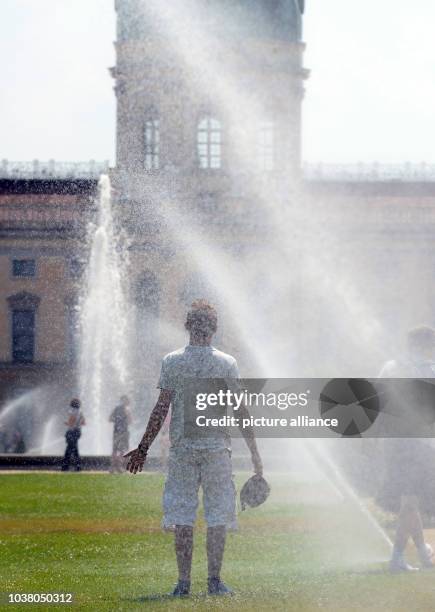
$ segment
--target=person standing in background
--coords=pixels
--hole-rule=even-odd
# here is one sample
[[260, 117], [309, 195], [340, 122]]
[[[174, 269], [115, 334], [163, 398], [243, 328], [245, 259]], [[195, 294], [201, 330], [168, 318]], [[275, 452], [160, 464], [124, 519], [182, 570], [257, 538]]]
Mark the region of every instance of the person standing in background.
[[130, 400], [128, 396], [124, 395], [120, 397], [120, 403], [112, 412], [109, 418], [109, 421], [114, 424], [113, 435], [113, 446], [112, 455], [111, 474], [116, 472], [123, 473], [123, 455], [128, 451], [129, 445], [129, 426], [132, 421], [132, 417], [130, 409]]
[[78, 448], [78, 441], [81, 436], [81, 427], [86, 424], [85, 419], [80, 409], [81, 403], [79, 399], [76, 398], [71, 401], [67, 420], [64, 425], [67, 425], [67, 430], [65, 436], [67, 445], [62, 465], [62, 471], [68, 471], [71, 465], [72, 465], [76, 472], [81, 470], [81, 460]]

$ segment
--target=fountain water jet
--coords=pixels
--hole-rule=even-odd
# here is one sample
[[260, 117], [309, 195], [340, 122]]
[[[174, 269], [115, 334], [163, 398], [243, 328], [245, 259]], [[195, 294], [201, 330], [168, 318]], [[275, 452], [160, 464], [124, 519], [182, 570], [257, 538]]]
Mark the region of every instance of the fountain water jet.
[[41, 454], [46, 454], [48, 449], [52, 447], [54, 442], [53, 437], [53, 431], [55, 423], [54, 417], [49, 419], [44, 428], [41, 443], [40, 450]]
[[128, 349], [128, 305], [126, 301], [123, 284], [124, 280], [123, 267], [125, 262], [121, 255], [120, 239], [115, 230], [111, 201], [111, 187], [109, 177], [102, 175], [99, 184], [99, 206], [97, 223], [89, 228], [90, 252], [85, 284], [80, 306], [80, 397], [87, 423], [83, 430], [81, 446], [82, 452], [96, 454], [109, 453], [111, 437], [108, 417], [120, 395], [127, 392], [129, 384]]
[[14, 411], [36, 400], [40, 394], [41, 389], [37, 388], [26, 392], [11, 400], [1, 409], [0, 414], [0, 422], [5, 422], [12, 415]]
[[54, 436], [56, 428], [56, 424], [58, 421], [58, 417], [53, 415], [47, 422], [44, 427], [42, 433], [40, 446], [29, 449], [26, 454], [28, 455], [39, 454], [43, 455], [56, 454], [62, 454], [64, 449], [65, 443], [64, 435], [55, 437]]

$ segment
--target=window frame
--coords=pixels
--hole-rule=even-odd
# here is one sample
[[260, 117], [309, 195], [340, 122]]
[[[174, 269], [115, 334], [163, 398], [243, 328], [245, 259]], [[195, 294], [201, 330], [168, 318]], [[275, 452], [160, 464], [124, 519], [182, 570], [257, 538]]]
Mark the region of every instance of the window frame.
[[160, 155], [161, 151], [160, 146], [161, 142], [160, 135], [160, 120], [158, 116], [154, 114], [149, 114], [145, 120], [143, 128], [143, 162], [145, 170], [149, 172], [155, 172], [160, 170]]
[[261, 172], [273, 172], [276, 168], [277, 163], [276, 154], [276, 123], [271, 119], [265, 119], [260, 121], [257, 128], [256, 149], [256, 157], [258, 170]]
[[[37, 353], [37, 313], [41, 299], [37, 296], [26, 291], [22, 291], [7, 298], [10, 314], [10, 352], [12, 364], [30, 364], [35, 363], [35, 357]], [[15, 332], [16, 328], [15, 323], [15, 317], [20, 313], [28, 313], [32, 315], [32, 325], [31, 334], [19, 334], [22, 336], [32, 336], [31, 356], [27, 358], [18, 356], [15, 346], [15, 339], [17, 335]]]
[[223, 167], [223, 128], [222, 121], [214, 115], [204, 115], [197, 121], [196, 139], [197, 164], [200, 171], [220, 171]]
[[[13, 308], [11, 312], [11, 336], [12, 362], [15, 364], [30, 364], [35, 362], [36, 334], [36, 310], [27, 308]], [[17, 334], [16, 320], [19, 315], [26, 315], [31, 317], [31, 321], [30, 332]], [[30, 339], [30, 349], [23, 350], [17, 348], [17, 341], [24, 338]]]

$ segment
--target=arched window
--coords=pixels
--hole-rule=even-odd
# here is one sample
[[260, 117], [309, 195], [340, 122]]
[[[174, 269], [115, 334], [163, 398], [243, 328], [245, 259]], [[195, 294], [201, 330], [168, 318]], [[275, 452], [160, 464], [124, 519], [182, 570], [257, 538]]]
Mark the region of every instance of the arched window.
[[257, 158], [260, 171], [270, 171], [275, 169], [275, 128], [273, 121], [263, 121], [258, 125], [257, 140]]
[[35, 346], [35, 326], [36, 312], [40, 302], [40, 298], [27, 292], [21, 292], [8, 298], [9, 307], [11, 311], [12, 319], [12, 360], [16, 363], [32, 363], [34, 360]]
[[135, 286], [135, 300], [138, 307], [143, 311], [145, 311], [151, 314], [157, 315], [159, 311], [160, 293], [160, 287], [159, 282], [155, 274], [151, 270], [147, 270], [138, 277]]
[[153, 118], [146, 119], [144, 130], [144, 162], [146, 170], [158, 170], [160, 166], [160, 123], [159, 119]]
[[203, 169], [220, 169], [222, 166], [222, 129], [221, 122], [217, 119], [209, 117], [203, 119], [198, 123], [197, 140], [199, 168]]

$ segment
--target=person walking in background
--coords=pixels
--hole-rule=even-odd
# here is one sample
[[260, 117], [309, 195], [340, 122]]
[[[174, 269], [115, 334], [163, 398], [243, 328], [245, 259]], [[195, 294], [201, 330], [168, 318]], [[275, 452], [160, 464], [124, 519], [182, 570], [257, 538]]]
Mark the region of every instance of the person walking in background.
[[76, 472], [81, 470], [81, 461], [78, 448], [78, 441], [81, 435], [81, 427], [86, 424], [85, 419], [80, 409], [81, 405], [80, 400], [75, 398], [71, 402], [67, 420], [64, 425], [67, 425], [67, 430], [65, 435], [67, 444], [61, 470], [67, 472], [72, 465]]
[[14, 454], [26, 454], [26, 446], [22, 432], [16, 427], [13, 432], [11, 437], [10, 452]]
[[[398, 512], [398, 519], [396, 533], [390, 566], [390, 571], [394, 573], [414, 571], [418, 569], [408, 563], [405, 557], [406, 546], [410, 537], [414, 541], [421, 564], [425, 568], [434, 568], [433, 551], [430, 545], [425, 542], [421, 512], [422, 503], [428, 500], [430, 506], [435, 503], [435, 495], [433, 474], [435, 470], [435, 453], [430, 439], [410, 438], [385, 439], [387, 465], [385, 482], [378, 498], [380, 505], [388, 511]], [[386, 362], [380, 373], [381, 378], [399, 378], [422, 379], [435, 378], [435, 330], [427, 326], [421, 326], [409, 331], [407, 341], [407, 354], [403, 359]], [[407, 406], [411, 414], [413, 409], [412, 405]]]
[[109, 421], [114, 424], [113, 433], [113, 445], [112, 456], [111, 473], [119, 472], [119, 473], [123, 472], [123, 455], [128, 451], [129, 445], [129, 425], [131, 425], [132, 419], [130, 408], [130, 400], [128, 396], [124, 395], [120, 398], [120, 403], [112, 412], [109, 418]]

